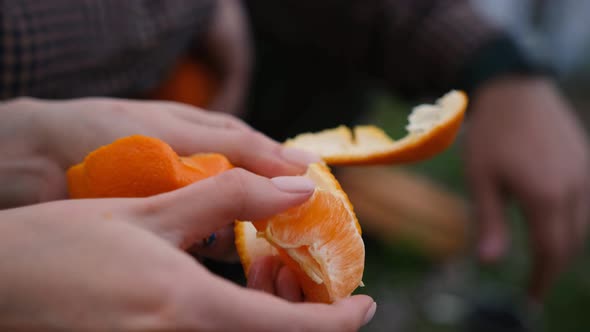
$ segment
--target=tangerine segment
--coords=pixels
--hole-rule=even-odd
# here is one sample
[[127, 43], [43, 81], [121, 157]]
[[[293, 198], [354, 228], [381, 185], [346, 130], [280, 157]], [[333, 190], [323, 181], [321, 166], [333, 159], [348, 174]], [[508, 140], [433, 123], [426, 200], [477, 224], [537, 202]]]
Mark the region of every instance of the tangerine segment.
[[[252, 222], [257, 231], [256, 244], [253, 239], [254, 230], [252, 226], [246, 226], [249, 222], [239, 222], [236, 227], [236, 245], [246, 274], [252, 261], [264, 255], [278, 255], [270, 251], [260, 239], [264, 239], [276, 250], [282, 261], [295, 272], [308, 301], [330, 303], [350, 295], [362, 282], [365, 252], [359, 225], [350, 202], [338, 183], [326, 166], [322, 164], [311, 164], [306, 175], [316, 183], [316, 190], [310, 199], [301, 205], [291, 208], [268, 219]], [[246, 229], [250, 234], [242, 234]]]
[[234, 229], [236, 249], [241, 261], [246, 275], [248, 275], [251, 265], [256, 258], [267, 256], [274, 256], [278, 255], [278, 251], [266, 239], [257, 236], [257, 231], [254, 225], [250, 222], [236, 221]]
[[119, 139], [88, 154], [83, 162], [72, 167], [67, 171], [68, 187], [71, 198], [130, 197], [145, 197], [177, 189], [210, 176], [216, 175], [233, 167], [226, 157], [220, 154], [198, 154], [188, 157], [179, 157], [170, 146], [158, 139], [139, 135], [135, 135]]
[[334, 165], [352, 165], [406, 163], [420, 161], [430, 158], [446, 149], [455, 139], [463, 121], [468, 99], [465, 93], [461, 91], [451, 91], [438, 100], [435, 105], [420, 105], [414, 108], [409, 117], [409, 122], [406, 127], [408, 134], [400, 140], [393, 140], [382, 130], [374, 126], [357, 126], [352, 130], [345, 126], [325, 130], [315, 133], [305, 133], [288, 140], [283, 144], [312, 152], [321, 156], [326, 163]]

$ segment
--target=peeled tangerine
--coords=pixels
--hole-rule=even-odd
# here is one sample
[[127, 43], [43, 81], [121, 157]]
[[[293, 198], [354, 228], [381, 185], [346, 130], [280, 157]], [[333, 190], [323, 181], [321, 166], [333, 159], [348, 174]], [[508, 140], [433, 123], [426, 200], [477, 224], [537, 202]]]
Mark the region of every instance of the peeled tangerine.
[[[360, 227], [349, 199], [325, 164], [317, 163], [309, 166], [306, 175], [316, 183], [316, 190], [307, 202], [267, 219], [253, 222], [237, 222], [235, 227], [237, 251], [247, 274], [253, 260], [266, 255], [277, 255], [298, 275], [306, 300], [329, 303], [350, 295], [362, 282], [365, 253]], [[233, 167], [224, 155], [216, 154], [199, 154], [187, 157], [180, 157], [164, 142], [155, 138], [135, 135], [117, 140], [90, 153], [83, 162], [70, 168], [67, 173], [69, 194], [72, 198], [111, 197], [144, 197], [176, 189], [217, 174]], [[395, 142], [378, 128], [371, 126], [356, 127], [353, 132], [345, 126], [316, 133], [306, 133], [289, 140], [284, 144], [320, 154], [327, 164], [345, 165], [412, 162], [428, 158], [444, 150], [454, 139], [460, 127], [467, 103], [467, 98], [463, 92], [452, 91], [437, 101], [437, 105], [422, 105], [415, 108], [409, 118], [408, 135]]]
[[349, 200], [327, 166], [320, 163], [310, 164], [305, 176], [316, 182], [316, 190], [310, 199], [301, 205], [290, 209], [268, 219], [252, 222], [237, 222], [235, 228], [237, 250], [247, 274], [250, 266], [257, 257], [268, 255], [278, 255], [295, 272], [302, 287], [306, 300], [317, 302], [332, 302], [350, 295], [362, 282], [365, 253], [363, 241], [361, 237], [361, 229]]
[[[320, 302], [331, 302], [350, 295], [362, 282], [365, 252], [359, 224], [349, 200], [328, 168], [322, 164], [312, 164], [305, 175], [316, 182], [316, 191], [307, 202], [266, 220], [252, 222], [237, 222], [235, 229], [237, 250], [247, 275], [252, 262], [265, 255], [277, 255], [295, 271], [301, 284], [306, 300]], [[454, 140], [460, 128], [467, 105], [467, 97], [462, 91], [451, 91], [437, 101], [436, 105], [418, 105], [409, 116], [408, 133], [403, 139], [393, 140], [376, 126], [358, 126], [351, 130], [344, 126], [315, 133], [303, 133], [283, 144], [319, 154], [328, 165], [363, 165], [408, 163], [430, 158], [446, 149]]]

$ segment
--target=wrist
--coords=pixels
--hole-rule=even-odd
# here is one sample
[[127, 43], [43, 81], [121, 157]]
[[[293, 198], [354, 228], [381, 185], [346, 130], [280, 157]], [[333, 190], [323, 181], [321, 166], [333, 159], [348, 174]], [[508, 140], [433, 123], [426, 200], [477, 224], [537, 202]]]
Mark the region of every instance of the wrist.
[[[482, 84], [472, 93], [469, 114], [470, 118], [483, 118], [490, 122], [490, 118], [511, 117], [518, 117], [539, 116], [540, 111], [553, 108], [566, 109], [568, 108], [567, 104], [561, 95], [553, 80], [545, 76], [527, 75], [507, 74], [489, 80]], [[552, 105], [548, 109], [547, 105]]]

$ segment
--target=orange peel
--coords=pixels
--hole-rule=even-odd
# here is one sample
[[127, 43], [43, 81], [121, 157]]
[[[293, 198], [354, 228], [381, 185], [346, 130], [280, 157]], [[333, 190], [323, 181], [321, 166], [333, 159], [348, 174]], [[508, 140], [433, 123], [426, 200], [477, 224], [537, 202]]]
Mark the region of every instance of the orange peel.
[[343, 126], [314, 133], [303, 133], [285, 141], [284, 145], [301, 149], [318, 154], [328, 165], [366, 165], [407, 163], [419, 161], [430, 158], [446, 149], [455, 139], [462, 123], [468, 102], [466, 94], [461, 91], [453, 90], [437, 100], [436, 104], [431, 105], [425, 104], [416, 106], [408, 117], [409, 122], [406, 128], [409, 134], [398, 140], [393, 140], [381, 129], [372, 125], [357, 126], [352, 129]]
[[67, 171], [68, 189], [71, 198], [141, 197], [150, 196], [177, 189], [210, 176], [218, 174], [233, 167], [226, 157], [217, 153], [204, 153], [196, 154], [186, 157], [179, 157], [168, 144], [156, 138], [140, 135], [134, 135], [116, 140], [112, 143], [99, 148], [88, 154], [83, 162], [73, 166]]

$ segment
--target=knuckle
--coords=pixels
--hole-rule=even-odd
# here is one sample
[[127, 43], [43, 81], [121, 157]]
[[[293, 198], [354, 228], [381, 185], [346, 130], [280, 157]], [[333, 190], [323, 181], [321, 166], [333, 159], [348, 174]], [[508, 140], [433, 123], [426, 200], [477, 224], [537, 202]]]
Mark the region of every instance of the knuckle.
[[[136, 302], [140, 304], [136, 310], [137, 315], [143, 318], [139, 321], [147, 321], [153, 330], [174, 330], [183, 329], [194, 326], [198, 321], [194, 312], [190, 312], [185, 308], [193, 308], [192, 299], [197, 298], [194, 290], [185, 285], [191, 285], [193, 281], [188, 276], [195, 275], [184, 268], [180, 268], [177, 266], [167, 270], [158, 272], [150, 271], [151, 275], [141, 286], [142, 292], [143, 300]], [[173, 279], [177, 281], [173, 283], [169, 281]]]
[[242, 146], [251, 146], [256, 143], [256, 133], [253, 132], [241, 131], [235, 135], [238, 142]]
[[258, 132], [254, 131], [243, 131], [238, 136], [241, 140], [243, 142], [249, 146], [254, 147], [261, 145], [264, 141], [266, 137], [262, 134]]
[[147, 199], [133, 199], [133, 202], [136, 203], [134, 206], [138, 215], [142, 217], [147, 217], [156, 215], [160, 214], [165, 207], [167, 202], [163, 201], [160, 196], [156, 196], [152, 197], [148, 197]]
[[160, 277], [154, 276], [153, 271], [147, 271], [149, 276], [135, 281], [135, 289], [142, 289], [143, 291], [130, 298], [130, 302], [127, 306], [128, 310], [143, 321], [149, 322], [148, 325], [159, 328], [169, 328], [172, 320], [169, 317], [179, 317], [177, 300], [179, 291], [178, 283], [166, 283], [164, 277]]
[[232, 184], [233, 190], [241, 194], [241, 190], [245, 185], [246, 179], [250, 173], [244, 169], [240, 168], [234, 168], [222, 173], [220, 176], [226, 182]]
[[223, 182], [217, 187], [224, 191], [223, 192], [222, 196], [232, 203], [232, 209], [228, 209], [228, 214], [232, 214], [231, 218], [239, 215], [244, 211], [248, 194], [248, 182], [247, 178], [249, 177], [250, 173], [243, 169], [239, 168], [235, 168], [221, 174], [219, 177], [219, 181]]
[[231, 128], [238, 128], [245, 127], [247, 126], [244, 121], [241, 120], [230, 115], [222, 113], [216, 113], [218, 114], [214, 114], [223, 122], [224, 127]]
[[128, 116], [129, 114], [133, 113], [134, 108], [127, 102], [114, 100], [116, 101], [110, 101], [98, 99], [96, 101], [104, 104], [107, 112], [111, 113], [111, 116], [122, 117]]

